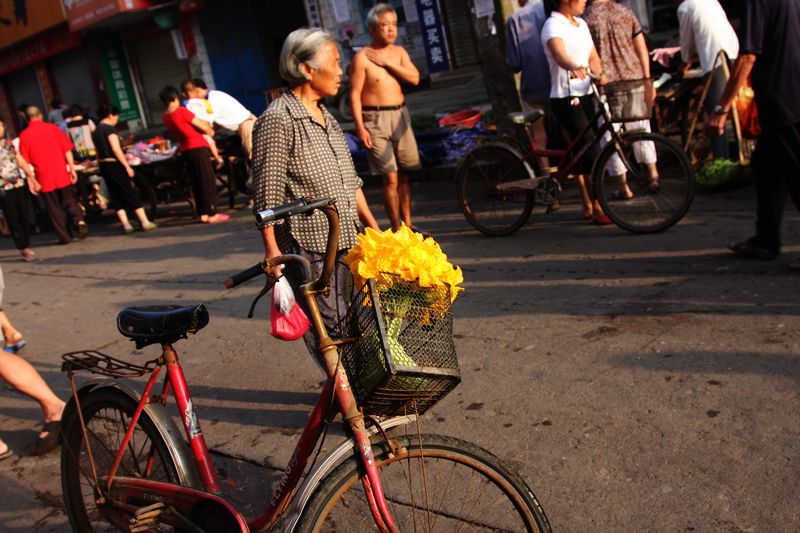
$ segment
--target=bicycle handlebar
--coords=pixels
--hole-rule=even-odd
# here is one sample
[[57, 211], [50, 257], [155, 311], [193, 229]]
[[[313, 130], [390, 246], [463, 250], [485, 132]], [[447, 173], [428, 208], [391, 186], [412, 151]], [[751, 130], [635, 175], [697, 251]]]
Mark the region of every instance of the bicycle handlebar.
[[246, 269], [231, 276], [224, 281], [225, 286], [230, 289], [242, 284], [252, 279], [265, 272], [265, 266], [263, 262], [260, 262]]
[[330, 198], [326, 198], [314, 201], [302, 198], [292, 202], [272, 208], [269, 208], [262, 211], [254, 211], [254, 215], [258, 224], [270, 223], [300, 214], [309, 214], [317, 209], [333, 204], [335, 200]]

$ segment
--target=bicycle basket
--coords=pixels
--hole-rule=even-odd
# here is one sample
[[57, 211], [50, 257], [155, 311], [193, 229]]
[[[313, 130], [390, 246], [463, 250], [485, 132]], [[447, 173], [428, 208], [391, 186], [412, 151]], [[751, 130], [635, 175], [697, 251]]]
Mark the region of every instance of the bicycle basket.
[[602, 90], [608, 104], [612, 120], [616, 123], [650, 119], [652, 112], [652, 80], [648, 79], [634, 80], [612, 82], [602, 86]]
[[390, 280], [391, 286], [378, 290], [373, 279], [368, 280], [358, 292], [346, 315], [336, 328], [337, 337], [353, 340], [341, 346], [342, 361], [358, 404], [370, 415], [390, 416], [414, 413], [421, 415], [459, 384], [461, 379], [453, 341], [451, 305], [448, 286], [423, 288], [414, 283], [403, 281], [389, 274], [385, 279]]

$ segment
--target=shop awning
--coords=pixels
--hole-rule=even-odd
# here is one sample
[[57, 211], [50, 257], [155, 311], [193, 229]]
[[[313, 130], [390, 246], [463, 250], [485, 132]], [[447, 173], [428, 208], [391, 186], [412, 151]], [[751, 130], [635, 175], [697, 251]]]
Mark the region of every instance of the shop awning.
[[120, 18], [127, 18], [131, 16], [164, 4], [174, 3], [174, 0], [62, 0], [70, 30], [75, 31], [86, 29], [93, 26], [106, 25], [116, 22]]

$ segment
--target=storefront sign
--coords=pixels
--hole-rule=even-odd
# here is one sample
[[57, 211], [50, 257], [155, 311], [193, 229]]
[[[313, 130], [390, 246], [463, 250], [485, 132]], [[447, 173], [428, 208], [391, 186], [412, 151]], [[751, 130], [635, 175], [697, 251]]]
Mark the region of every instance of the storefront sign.
[[112, 104], [120, 110], [120, 121], [127, 121], [140, 118], [140, 114], [125, 54], [119, 39], [115, 36], [106, 38], [100, 41], [98, 47], [104, 77]]
[[80, 45], [81, 41], [81, 35], [67, 31], [66, 25], [26, 41], [21, 44], [4, 50], [0, 54], [0, 75], [5, 75], [32, 64]]
[[305, 8], [308, 22], [311, 27], [322, 27], [321, 16], [317, 4], [316, 0], [305, 0]]
[[428, 63], [429, 73], [437, 72], [449, 69], [449, 61], [446, 42], [439, 12], [438, 5], [436, 0], [416, 0], [419, 20]]
[[162, 0], [61, 0], [64, 8], [69, 26], [72, 31], [83, 29], [118, 14], [152, 8], [164, 2]]

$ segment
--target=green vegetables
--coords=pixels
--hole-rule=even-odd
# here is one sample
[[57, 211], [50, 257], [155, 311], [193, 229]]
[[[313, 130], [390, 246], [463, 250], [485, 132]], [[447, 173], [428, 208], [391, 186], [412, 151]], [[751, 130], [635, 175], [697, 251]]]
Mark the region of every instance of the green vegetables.
[[696, 180], [697, 184], [704, 187], [713, 188], [719, 187], [724, 185], [731, 181], [735, 176], [739, 169], [738, 163], [727, 159], [715, 159], [702, 166], [696, 173]]

